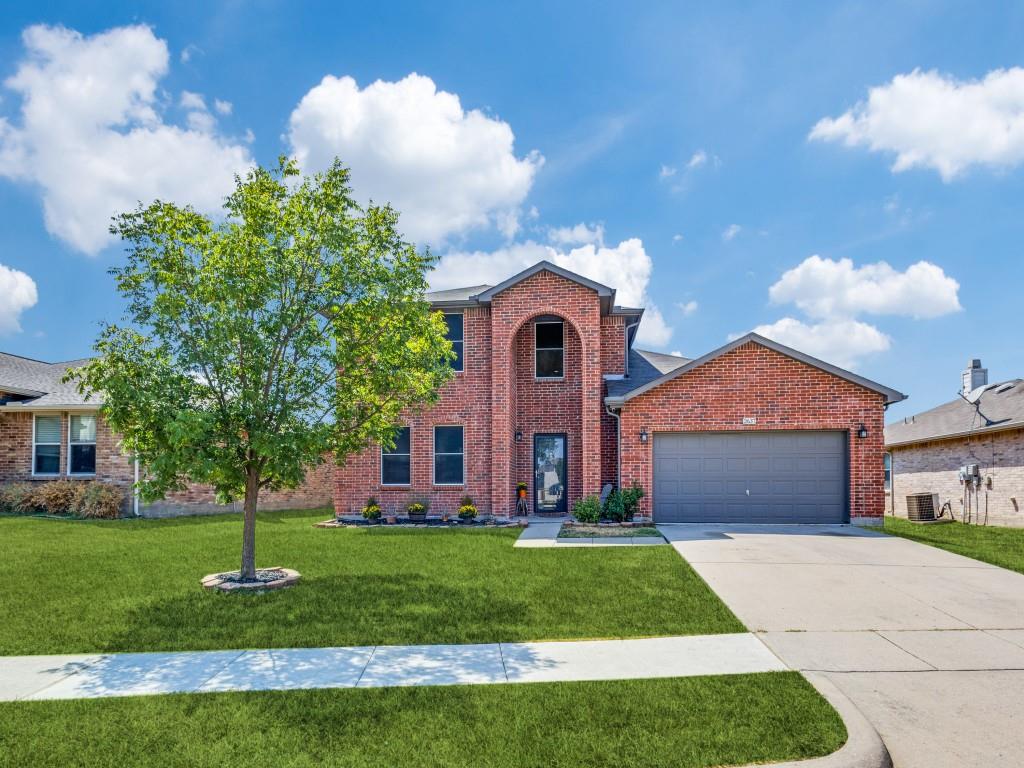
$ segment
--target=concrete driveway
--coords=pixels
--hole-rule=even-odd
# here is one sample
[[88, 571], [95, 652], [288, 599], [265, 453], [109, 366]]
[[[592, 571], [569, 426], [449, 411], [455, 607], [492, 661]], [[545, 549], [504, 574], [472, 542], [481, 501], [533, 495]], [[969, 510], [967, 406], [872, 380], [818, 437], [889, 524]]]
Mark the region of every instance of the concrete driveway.
[[659, 530], [752, 631], [793, 669], [822, 672], [852, 699], [881, 734], [898, 768], [1024, 765], [1024, 576], [911, 541], [846, 526], [754, 526], [660, 525]]

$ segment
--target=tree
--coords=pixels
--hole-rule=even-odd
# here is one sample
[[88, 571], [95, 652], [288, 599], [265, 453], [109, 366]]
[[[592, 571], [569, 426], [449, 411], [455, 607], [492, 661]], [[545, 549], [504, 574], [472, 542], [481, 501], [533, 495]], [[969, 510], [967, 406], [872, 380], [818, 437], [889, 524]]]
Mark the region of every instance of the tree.
[[402, 411], [435, 401], [437, 388], [449, 378], [452, 353], [443, 318], [425, 302], [426, 276], [435, 259], [403, 241], [397, 230], [397, 212], [371, 203], [364, 211], [352, 199], [348, 171], [337, 161], [324, 173], [302, 179], [294, 162], [282, 158], [275, 169], [253, 168], [226, 199], [224, 220], [215, 222], [189, 208], [159, 201], [115, 217], [111, 230], [128, 244], [126, 265], [109, 270], [127, 303], [125, 325], [105, 324], [95, 345], [97, 357], [73, 374], [83, 392], [103, 392], [102, 414], [121, 437], [123, 449], [137, 456], [145, 468], [139, 491], [149, 501], [192, 481], [212, 485], [221, 501], [244, 498], [241, 579], [255, 577], [255, 525], [259, 491], [297, 486], [307, 470], [333, 455], [339, 462], [374, 440], [390, 446]]

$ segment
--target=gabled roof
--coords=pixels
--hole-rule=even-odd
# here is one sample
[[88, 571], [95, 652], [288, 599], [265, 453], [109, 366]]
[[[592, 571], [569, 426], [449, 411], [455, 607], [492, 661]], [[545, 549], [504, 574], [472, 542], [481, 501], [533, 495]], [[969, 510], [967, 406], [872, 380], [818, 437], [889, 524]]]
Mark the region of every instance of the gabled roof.
[[969, 394], [969, 398], [975, 402], [968, 402], [961, 397], [919, 414], [891, 423], [885, 427], [885, 442], [887, 446], [897, 446], [1004, 430], [1024, 428], [1024, 380], [1018, 378], [982, 387]]
[[600, 297], [610, 299], [609, 306], [613, 304], [615, 290], [609, 287], [558, 266], [546, 260], [542, 260], [500, 283], [476, 295], [476, 299], [481, 303], [489, 303], [494, 296], [511, 287], [542, 271], [547, 271], [596, 291]]
[[49, 363], [0, 352], [0, 391], [20, 397], [0, 407], [7, 410], [56, 409], [71, 407], [91, 409], [99, 406], [99, 399], [94, 397], [88, 400], [78, 392], [76, 383], [65, 383], [61, 380], [69, 369], [82, 366], [89, 361], [86, 359]]
[[629, 400], [725, 354], [747, 343], [753, 342], [791, 358], [883, 395], [887, 405], [906, 399], [905, 395], [895, 390], [813, 357], [755, 333], [751, 332], [730, 342], [703, 356], [685, 363], [655, 378], [638, 385], [623, 393], [606, 397], [605, 402], [611, 407], [619, 407]]
[[628, 364], [629, 378], [607, 380], [606, 384], [608, 397], [620, 397], [634, 389], [653, 381], [683, 365], [690, 362], [690, 358], [632, 348], [629, 352]]
[[445, 307], [468, 306], [476, 305], [475, 296], [491, 287], [490, 285], [484, 284], [480, 285], [427, 292], [424, 297], [433, 305]]

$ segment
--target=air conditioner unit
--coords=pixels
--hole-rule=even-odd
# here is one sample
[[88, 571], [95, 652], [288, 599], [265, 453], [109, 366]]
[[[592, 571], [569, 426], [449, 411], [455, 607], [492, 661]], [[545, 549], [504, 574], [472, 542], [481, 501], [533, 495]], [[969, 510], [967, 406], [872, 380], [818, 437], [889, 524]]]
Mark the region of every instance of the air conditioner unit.
[[907, 514], [909, 520], [916, 522], [928, 522], [936, 520], [940, 508], [938, 494], [928, 493], [919, 493], [906, 496]]

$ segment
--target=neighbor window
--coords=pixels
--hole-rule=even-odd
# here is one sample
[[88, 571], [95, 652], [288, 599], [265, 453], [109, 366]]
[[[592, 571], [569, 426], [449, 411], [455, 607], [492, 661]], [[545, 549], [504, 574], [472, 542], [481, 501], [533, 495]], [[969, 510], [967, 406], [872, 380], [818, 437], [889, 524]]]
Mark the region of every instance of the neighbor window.
[[61, 415], [36, 415], [34, 421], [34, 434], [33, 475], [56, 475], [60, 473]]
[[564, 374], [564, 329], [562, 321], [544, 321], [535, 323], [535, 332], [536, 378], [562, 378]]
[[411, 466], [411, 432], [410, 427], [402, 427], [395, 433], [395, 446], [389, 450], [382, 447], [381, 456], [381, 484], [386, 485], [406, 485], [410, 484]]
[[434, 426], [434, 485], [461, 485], [464, 481], [464, 439], [462, 426]]
[[892, 459], [890, 453], [884, 453], [884, 489], [887, 491], [891, 491], [892, 485]]
[[96, 417], [92, 415], [71, 415], [69, 421], [69, 468], [68, 473], [72, 475], [91, 475], [96, 473]]
[[444, 317], [447, 327], [446, 338], [451, 342], [453, 350], [455, 354], [455, 359], [451, 361], [451, 365], [454, 371], [462, 372], [464, 368], [464, 317], [462, 313], [444, 313]]

